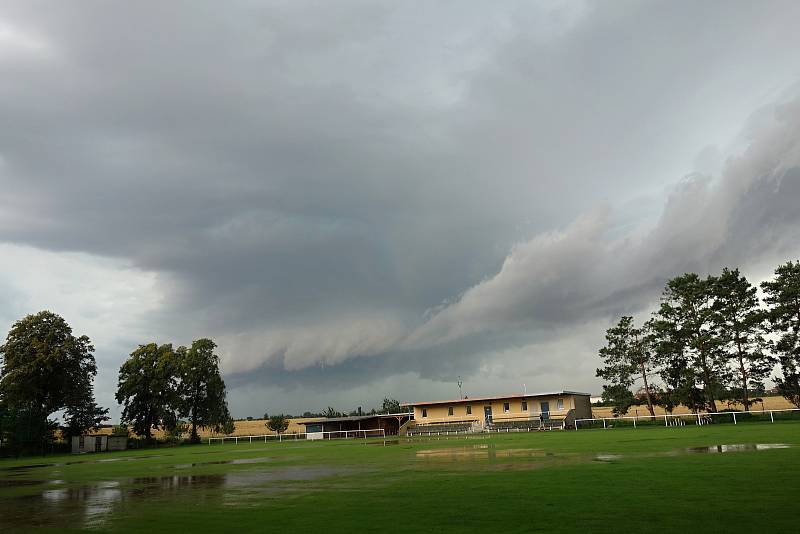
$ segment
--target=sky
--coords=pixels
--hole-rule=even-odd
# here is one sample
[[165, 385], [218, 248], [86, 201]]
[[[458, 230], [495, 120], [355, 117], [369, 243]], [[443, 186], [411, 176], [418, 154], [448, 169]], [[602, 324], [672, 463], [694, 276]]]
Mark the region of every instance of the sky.
[[406, 401], [457, 398], [459, 376], [467, 396], [559, 390], [601, 391], [595, 372], [605, 331], [622, 313], [646, 320], [668, 279], [686, 272], [715, 273], [725, 266], [738, 267], [755, 283], [770, 277], [779, 263], [800, 258], [800, 37], [800, 1], [553, 2], [411, 1], [44, 2], [0, 0], [0, 333], [25, 315], [49, 308], [93, 340], [99, 370], [95, 385], [98, 402], [120, 416], [114, 396], [119, 366], [138, 343], [185, 344], [206, 336], [216, 341], [235, 417], [379, 406], [384, 396]]

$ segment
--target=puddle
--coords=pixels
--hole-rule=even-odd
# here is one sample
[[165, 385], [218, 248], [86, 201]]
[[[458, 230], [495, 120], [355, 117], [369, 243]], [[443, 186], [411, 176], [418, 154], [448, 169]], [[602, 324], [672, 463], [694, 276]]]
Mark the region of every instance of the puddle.
[[499, 459], [523, 457], [545, 457], [545, 452], [539, 449], [496, 449], [493, 445], [483, 444], [469, 447], [457, 447], [422, 450], [416, 452], [417, 459], [432, 459], [446, 461], [460, 461], [476, 459]]
[[0, 479], [0, 488], [17, 487], [29, 486], [34, 485], [43, 484], [45, 481], [40, 480], [14, 479]]
[[622, 459], [622, 455], [610, 454], [600, 454], [596, 456], [595, 456], [594, 460], [596, 461], [605, 462], [610, 462]]
[[719, 445], [700, 447], [691, 447], [683, 450], [680, 452], [693, 453], [723, 453], [732, 452], [755, 451], [778, 449], [786, 449], [791, 447], [791, 445], [779, 443], [773, 443], [769, 444], [735, 444]]
[[0, 471], [11, 472], [23, 471], [32, 469], [52, 467], [59, 467], [84, 464], [92, 464], [116, 462], [122, 462], [133, 461], [151, 458], [158, 458], [165, 455], [149, 455], [147, 456], [117, 457], [113, 458], [102, 458], [91, 460], [79, 460], [54, 463], [42, 463], [5, 467], [0, 468]]
[[178, 469], [184, 469], [201, 466], [212, 465], [239, 465], [263, 463], [271, 460], [271, 457], [259, 457], [255, 458], [248, 458], [228, 460], [222, 460], [199, 462], [195, 463], [177, 464], [174, 467]]
[[[177, 506], [184, 500], [193, 502], [204, 501], [213, 501], [226, 505], [239, 505], [243, 499], [299, 489], [290, 484], [297, 482], [305, 482], [352, 473], [352, 469], [321, 466], [313, 467], [298, 467], [281, 468], [269, 471], [249, 471], [208, 475], [179, 475], [159, 477], [140, 477], [121, 480], [111, 480], [76, 486], [67, 486], [44, 490], [37, 494], [0, 499], [4, 527], [20, 528], [53, 527], [69, 524], [89, 529], [104, 529], [109, 514], [124, 509], [127, 504], [133, 501], [160, 501], [166, 498], [175, 500]], [[63, 485], [64, 480], [38, 481], [13, 480], [14, 485], [41, 484], [47, 483]]]

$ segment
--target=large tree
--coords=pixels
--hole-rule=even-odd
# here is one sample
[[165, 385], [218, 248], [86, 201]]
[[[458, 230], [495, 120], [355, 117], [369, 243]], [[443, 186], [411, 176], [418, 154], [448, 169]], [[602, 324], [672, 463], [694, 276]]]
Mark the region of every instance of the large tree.
[[179, 392], [181, 403], [179, 412], [182, 417], [188, 417], [191, 428], [191, 441], [199, 442], [197, 427], [210, 428], [219, 433], [224, 422], [230, 418], [226, 400], [226, 387], [220, 373], [218, 355], [214, 352], [216, 345], [212, 340], [204, 338], [193, 342], [190, 348], [180, 347], [177, 352], [179, 361], [180, 377]]
[[765, 313], [760, 307], [757, 290], [738, 270], [725, 268], [715, 282], [715, 301], [713, 307], [716, 313], [716, 335], [722, 343], [721, 347], [736, 377], [731, 391], [733, 399], [741, 403], [747, 412], [754, 403], [750, 396], [752, 390], [763, 390], [765, 381], [777, 361], [765, 351], [766, 343], [764, 336]]
[[795, 262], [791, 261], [778, 267], [775, 272], [775, 278], [771, 281], [765, 281], [760, 285], [765, 294], [764, 300], [769, 307], [769, 319], [772, 326], [772, 331], [780, 335], [773, 346], [778, 355], [782, 370], [783, 377], [775, 377], [776, 385], [781, 394], [796, 406], [800, 407], [800, 261]]
[[604, 399], [615, 403], [615, 412], [624, 413], [633, 401], [633, 395], [624, 393], [633, 385], [635, 381], [641, 378], [645, 392], [648, 409], [651, 415], [655, 415], [651, 387], [647, 376], [652, 370], [653, 360], [644, 329], [636, 327], [632, 316], [623, 316], [617, 324], [606, 331], [606, 345], [599, 350], [599, 354], [604, 363], [603, 367], [597, 369], [596, 375], [609, 381], [608, 387], [604, 386]]
[[13, 414], [16, 422], [27, 421], [26, 428], [31, 429], [23, 441], [38, 441], [42, 443], [50, 437], [52, 426], [48, 421], [51, 414], [64, 409], [69, 432], [77, 434], [96, 426], [108, 418], [105, 410], [95, 404], [93, 390], [93, 380], [97, 372], [93, 346], [87, 336], [74, 336], [71, 328], [63, 318], [49, 311], [43, 311], [19, 320], [12, 326], [4, 344], [0, 346], [0, 356], [2, 363], [0, 370], [0, 398], [8, 411]]
[[130, 423], [135, 433], [149, 441], [152, 436], [152, 428], [161, 428], [168, 429], [178, 423], [176, 413], [180, 405], [178, 394], [178, 359], [171, 344], [158, 345], [154, 343], [139, 346], [131, 353], [129, 359], [120, 368], [116, 400], [123, 405], [122, 420], [126, 423]]
[[[688, 273], [669, 280], [663, 293], [660, 306], [652, 322], [655, 338], [660, 341], [665, 339], [670, 347], [668, 352], [685, 360], [686, 368], [680, 372], [681, 379], [695, 381], [703, 391], [704, 404], [713, 411], [718, 411], [715, 399], [724, 396], [724, 386], [727, 379], [726, 360], [721, 349], [722, 342], [717, 334], [714, 304], [714, 290], [717, 278], [710, 276], [704, 279], [694, 273]], [[694, 390], [692, 383], [686, 383], [682, 386], [688, 391]]]

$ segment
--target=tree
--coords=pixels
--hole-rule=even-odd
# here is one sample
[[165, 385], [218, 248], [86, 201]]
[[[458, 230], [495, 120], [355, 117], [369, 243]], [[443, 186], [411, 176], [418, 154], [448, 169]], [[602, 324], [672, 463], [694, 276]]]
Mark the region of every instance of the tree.
[[329, 406], [323, 413], [323, 416], [327, 418], [331, 418], [342, 417], [342, 413], [337, 411], [332, 407]]
[[390, 414], [393, 413], [400, 413], [401, 409], [400, 402], [395, 399], [389, 398], [388, 397], [383, 399], [382, 408], [382, 413]]
[[[703, 280], [696, 273], [688, 273], [669, 280], [661, 298], [661, 305], [652, 323], [654, 338], [657, 343], [665, 342], [669, 347], [666, 351], [663, 347], [659, 348], [662, 358], [664, 354], [678, 355], [683, 361], [677, 367], [684, 367], [675, 377], [687, 382], [680, 386], [687, 392], [693, 392], [696, 382], [703, 391], [703, 405], [716, 413], [717, 409], [715, 398], [724, 396], [723, 389], [727, 377], [724, 354], [721, 349], [721, 341], [717, 335], [715, 311], [713, 307], [716, 278], [710, 276]], [[697, 403], [696, 409], [702, 407]]]
[[178, 422], [176, 411], [180, 404], [177, 390], [178, 362], [171, 344], [158, 345], [154, 342], [146, 345], [141, 345], [131, 353], [130, 357], [120, 368], [116, 400], [123, 405], [122, 421], [131, 424], [135, 433], [149, 441], [152, 437], [152, 428], [172, 429]]
[[800, 408], [800, 262], [789, 261], [776, 269], [774, 280], [762, 282], [761, 287], [765, 294], [765, 303], [769, 306], [768, 316], [772, 329], [780, 337], [771, 345], [778, 354], [783, 376], [775, 378], [776, 385], [780, 393], [788, 400]]
[[281, 414], [282, 415], [274, 415], [270, 418], [266, 424], [269, 429], [279, 434], [280, 434], [286, 431], [289, 425], [289, 420], [286, 416]]
[[[625, 395], [625, 389], [629, 391], [636, 379], [641, 378], [643, 382], [649, 413], [655, 415], [648, 375], [652, 370], [652, 355], [649, 349], [644, 329], [635, 327], [632, 316], [623, 316], [617, 325], [607, 330], [606, 335], [606, 346], [600, 349], [599, 354], [605, 363], [604, 367], [597, 369], [596, 376], [606, 379], [610, 382], [609, 387], [604, 386], [604, 399], [615, 403], [615, 408], [625, 413], [633, 401], [633, 395]], [[619, 397], [619, 405], [614, 398]]]
[[766, 344], [763, 333], [766, 315], [760, 308], [756, 289], [737, 269], [731, 270], [725, 268], [715, 282], [715, 301], [713, 307], [716, 313], [716, 334], [722, 341], [722, 349], [727, 360], [732, 364], [739, 385], [731, 389], [735, 400], [742, 403], [745, 411], [749, 411], [750, 407], [755, 402], [749, 397], [752, 390], [763, 390], [764, 382], [774, 367], [777, 360], [764, 351]]
[[220, 430], [223, 434], [228, 435], [235, 433], [235, 423], [233, 419], [229, 418], [222, 423]]
[[[0, 356], [2, 363], [0, 370], [0, 397], [19, 426], [15, 435], [24, 441], [41, 443], [43, 451], [44, 443], [51, 437], [54, 424], [48, 417], [55, 412], [65, 410], [69, 432], [82, 433], [108, 419], [106, 410], [99, 408], [94, 401], [93, 382], [97, 372], [93, 346], [87, 336], [74, 337], [71, 328], [63, 318], [49, 311], [43, 311], [19, 320], [12, 326], [4, 344], [0, 346]], [[25, 427], [24, 435], [19, 432]]]
[[219, 370], [219, 358], [214, 352], [216, 345], [212, 340], [204, 338], [193, 342], [190, 348], [181, 347], [177, 350], [180, 380], [178, 391], [181, 400], [179, 412], [180, 416], [189, 418], [189, 423], [191, 428], [190, 441], [199, 442], [197, 428], [211, 428], [215, 431], [219, 431], [223, 422], [230, 418], [226, 400], [226, 387]]

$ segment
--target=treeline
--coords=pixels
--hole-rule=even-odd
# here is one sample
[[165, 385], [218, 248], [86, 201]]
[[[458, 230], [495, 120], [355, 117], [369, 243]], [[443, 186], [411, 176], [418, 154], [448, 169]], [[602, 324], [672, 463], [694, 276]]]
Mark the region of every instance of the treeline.
[[633, 317], [624, 316], [606, 332], [606, 345], [598, 351], [604, 365], [597, 369], [597, 376], [604, 379], [603, 400], [613, 405], [615, 414], [624, 414], [638, 400], [631, 388], [641, 382], [642, 401], [653, 416], [656, 404], [671, 412], [680, 403], [695, 411], [718, 411], [717, 402], [741, 403], [747, 411], [758, 399], [753, 396], [764, 391], [765, 383], [780, 363], [781, 374], [773, 378], [779, 393], [800, 408], [800, 262], [789, 261], [775, 270], [773, 279], [762, 283], [763, 301], [759, 298], [757, 289], [736, 269], [723, 269], [720, 275], [701, 277], [693, 272], [668, 280], [658, 307], [646, 322], [637, 327]]
[[[317, 417], [334, 418], [349, 416], [372, 415], [398, 413], [401, 411], [401, 407], [400, 402], [395, 399], [386, 397], [383, 400], [381, 407], [372, 409], [368, 411], [362, 411], [361, 406], [349, 412], [341, 412], [330, 406], [320, 412], [315, 412], [307, 411], [298, 416], [285, 414], [274, 415], [270, 416], [269, 413], [264, 413], [265, 426], [271, 430], [280, 433], [284, 432], [288, 427], [289, 423], [289, 419], [298, 418], [313, 418]], [[248, 417], [247, 420], [252, 420], [252, 417]]]
[[[13, 325], [0, 349], [0, 447], [13, 453], [36, 452], [44, 453], [52, 448], [57, 429], [65, 437], [80, 435], [97, 428], [109, 419], [108, 410], [97, 405], [94, 394], [94, 381], [97, 371], [93, 345], [87, 336], [75, 336], [66, 321], [54, 312], [42, 311], [19, 320]], [[232, 432], [233, 424], [227, 406], [225, 384], [221, 376], [214, 341], [200, 338], [189, 347], [151, 344], [140, 345], [120, 368], [116, 399], [122, 406], [122, 424], [114, 429], [114, 433], [128, 435], [128, 424], [139, 437], [151, 441], [153, 429], [164, 429], [173, 440], [188, 432], [192, 441], [199, 441], [198, 428], [210, 428], [215, 431]], [[53, 415], [59, 415], [64, 425], [59, 425]]]

